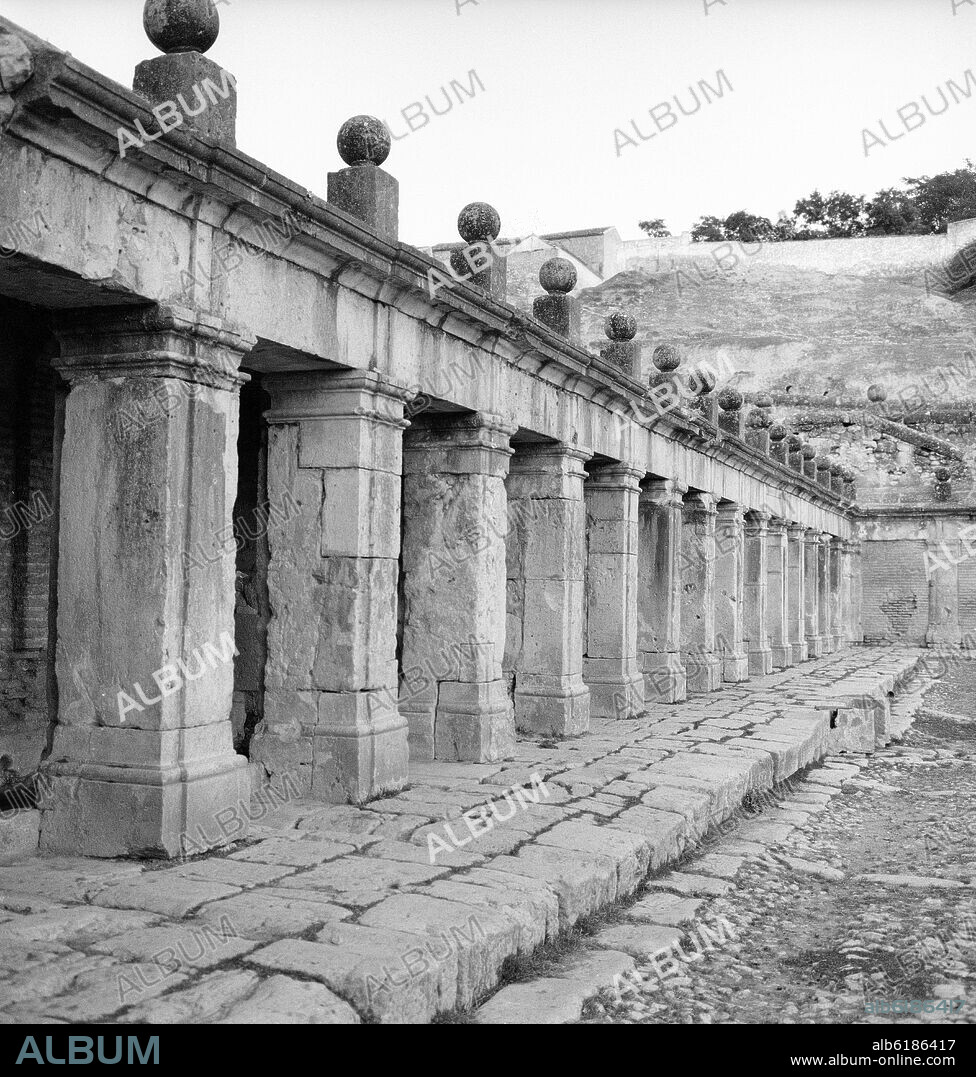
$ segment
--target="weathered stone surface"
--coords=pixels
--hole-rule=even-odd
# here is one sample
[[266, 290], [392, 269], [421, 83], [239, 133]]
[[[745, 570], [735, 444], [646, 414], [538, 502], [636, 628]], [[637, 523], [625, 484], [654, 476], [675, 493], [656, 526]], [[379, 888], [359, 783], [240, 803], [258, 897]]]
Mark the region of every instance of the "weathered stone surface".
[[430, 1020], [436, 1013], [453, 1008], [457, 1000], [458, 952], [454, 947], [428, 946], [433, 940], [410, 933], [343, 924], [325, 929], [314, 943], [286, 938], [247, 956], [246, 962], [257, 967], [314, 978], [351, 1003], [360, 1015], [384, 1023], [421, 1023]]
[[303, 935], [312, 928], [319, 928], [325, 923], [347, 919], [352, 915], [351, 911], [323, 900], [307, 900], [304, 891], [293, 891], [290, 897], [287, 891], [271, 892], [263, 890], [209, 903], [201, 907], [196, 914], [197, 920], [218, 925], [229, 923], [243, 938], [264, 941], [271, 941], [285, 937]]
[[612, 985], [616, 977], [630, 971], [634, 966], [634, 959], [626, 954], [610, 950], [596, 952], [585, 952], [558, 976], [505, 987], [479, 1009], [476, 1020], [480, 1024], [561, 1024], [579, 1019], [584, 1001], [602, 989]]
[[654, 924], [641, 923], [620, 925], [606, 928], [599, 932], [588, 941], [595, 947], [625, 952], [640, 960], [668, 948], [681, 939], [683, 932], [676, 928]]
[[682, 898], [667, 892], [650, 893], [626, 910], [624, 914], [627, 919], [667, 926], [677, 926], [693, 920], [703, 903], [701, 899]]
[[318, 890], [338, 904], [360, 906], [373, 904], [380, 900], [390, 888], [424, 883], [448, 873], [448, 868], [395, 861], [358, 857], [325, 864], [282, 880], [279, 889]]
[[0, 864], [33, 852], [37, 849], [39, 837], [40, 812], [31, 808], [15, 812], [5, 813], [0, 819]]
[[670, 872], [659, 878], [648, 881], [645, 885], [646, 890], [667, 890], [682, 894], [700, 896], [720, 896], [726, 893], [733, 885], [730, 880], [713, 878], [688, 872]]
[[219, 883], [182, 878], [169, 871], [148, 872], [138, 878], [114, 883], [100, 890], [92, 899], [92, 903], [100, 906], [121, 909], [139, 909], [171, 916], [181, 917], [207, 902], [234, 895], [240, 892], [238, 887]]
[[267, 839], [247, 848], [231, 854], [227, 860], [290, 866], [298, 868], [308, 867], [341, 857], [354, 852], [354, 845], [310, 838], [300, 834], [293, 837], [278, 837]]

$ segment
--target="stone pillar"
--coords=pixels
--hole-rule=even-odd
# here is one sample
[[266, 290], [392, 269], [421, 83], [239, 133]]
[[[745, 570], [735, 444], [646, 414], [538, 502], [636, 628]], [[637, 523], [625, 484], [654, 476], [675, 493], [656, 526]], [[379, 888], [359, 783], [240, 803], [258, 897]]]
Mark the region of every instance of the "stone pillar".
[[722, 676], [724, 681], [735, 683], [747, 680], [749, 676], [749, 660], [744, 643], [744, 523], [742, 506], [729, 502], [719, 502], [716, 535], [715, 582], [715, 649], [722, 662]]
[[744, 636], [748, 658], [750, 676], [765, 676], [773, 671], [773, 654], [770, 646], [768, 624], [768, 537], [771, 514], [757, 511], [748, 513], [745, 523], [745, 544], [744, 563], [745, 575]]
[[[441, 759], [486, 762], [508, 757], [515, 748], [513, 709], [502, 674], [506, 624], [506, 537], [508, 526], [505, 484], [511, 453], [509, 439], [515, 429], [491, 414], [437, 417], [404, 437], [401, 666], [405, 673], [398, 707], [409, 723], [411, 760]], [[409, 672], [420, 670], [419, 687]]]
[[[57, 648], [58, 715], [41, 794], [41, 847], [44, 851], [102, 857], [149, 856], [173, 857], [243, 838], [251, 788], [246, 759], [233, 751], [230, 716], [233, 688], [235, 561], [233, 544], [227, 543], [237, 489], [237, 445], [241, 359], [253, 342], [209, 317], [182, 310], [71, 312], [58, 318], [61, 357], [54, 363], [69, 383], [61, 464]], [[150, 398], [162, 403], [162, 418], [141, 419], [140, 407]], [[237, 817], [232, 833], [223, 832], [228, 811]]]
[[716, 500], [712, 495], [696, 491], [688, 494], [683, 502], [681, 536], [681, 604], [680, 617], [681, 649], [686, 671], [688, 693], [707, 693], [721, 688], [723, 665], [715, 653], [715, 604]]
[[840, 543], [840, 590], [837, 601], [842, 639], [842, 646], [849, 647], [854, 638], [854, 592], [853, 569], [853, 543], [846, 541]]
[[590, 712], [593, 717], [630, 718], [644, 710], [643, 677], [638, 659], [638, 499], [644, 470], [623, 464], [610, 464], [592, 468], [584, 487], [586, 512], [587, 558], [585, 569], [586, 589], [586, 630], [583, 675], [590, 692]]
[[847, 634], [842, 611], [842, 595], [845, 571], [845, 556], [844, 551], [846, 544], [841, 539], [832, 537], [830, 543], [829, 584], [830, 606], [830, 631], [833, 650], [837, 651], [845, 647]]
[[789, 568], [787, 534], [787, 520], [773, 516], [769, 522], [766, 542], [767, 554], [767, 621], [773, 668], [786, 668], [795, 665], [789, 631]]
[[682, 497], [687, 489], [670, 480], [652, 479], [642, 489], [639, 502], [638, 573], [638, 620], [639, 648], [644, 679], [644, 697], [646, 702], [674, 703], [685, 699], [687, 689], [685, 668], [681, 658], [682, 546]]
[[930, 533], [926, 543], [926, 551], [930, 556], [926, 557], [928, 588], [928, 621], [925, 639], [926, 646], [958, 646], [963, 638], [959, 618], [959, 582], [958, 563], [967, 557], [967, 548], [961, 545], [958, 537], [948, 537], [939, 519], [930, 522]]
[[810, 658], [806, 634], [805, 610], [806, 606], [806, 586], [805, 569], [806, 565], [805, 546], [806, 526], [791, 523], [787, 528], [788, 556], [787, 589], [787, 620], [788, 642], [792, 650], [793, 666]]
[[820, 583], [821, 579], [820, 560], [821, 533], [813, 529], [808, 529], [804, 538], [804, 630], [807, 643], [808, 657], [817, 658], [823, 655], [823, 640], [820, 633]]
[[593, 454], [565, 443], [519, 445], [512, 460], [508, 483], [509, 521], [507, 556], [509, 614], [504, 669], [513, 679], [516, 728], [558, 735], [576, 735], [588, 731], [590, 694], [583, 680], [584, 622], [585, 507], [583, 498], [584, 464]]
[[864, 639], [863, 624], [863, 599], [862, 542], [859, 538], [850, 541], [851, 622], [853, 629], [853, 639], [855, 643], [863, 643]]
[[832, 653], [834, 649], [831, 622], [831, 598], [830, 593], [831, 571], [831, 547], [832, 535], [822, 531], [817, 549], [818, 588], [818, 621], [821, 644], [821, 654], [826, 655]]
[[297, 768], [304, 789], [323, 801], [357, 803], [404, 786], [407, 779], [407, 723], [397, 709], [396, 627], [400, 542], [403, 410], [409, 394], [375, 371], [326, 371], [268, 376], [262, 381], [273, 402], [268, 413], [268, 494], [272, 505], [289, 498], [299, 509], [269, 526], [270, 558], [268, 580], [271, 608], [265, 686], [265, 719], [252, 738], [251, 757], [271, 773]]

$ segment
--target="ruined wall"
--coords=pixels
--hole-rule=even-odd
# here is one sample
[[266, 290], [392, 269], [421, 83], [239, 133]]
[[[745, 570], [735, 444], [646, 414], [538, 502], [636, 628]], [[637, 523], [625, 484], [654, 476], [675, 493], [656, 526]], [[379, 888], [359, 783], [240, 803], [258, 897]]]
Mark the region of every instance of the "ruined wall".
[[21, 305], [0, 300], [0, 754], [11, 754], [14, 766], [22, 772], [32, 769], [39, 760], [48, 722], [48, 631], [50, 574], [54, 500], [53, 481], [57, 376], [49, 364], [54, 350], [37, 314]]

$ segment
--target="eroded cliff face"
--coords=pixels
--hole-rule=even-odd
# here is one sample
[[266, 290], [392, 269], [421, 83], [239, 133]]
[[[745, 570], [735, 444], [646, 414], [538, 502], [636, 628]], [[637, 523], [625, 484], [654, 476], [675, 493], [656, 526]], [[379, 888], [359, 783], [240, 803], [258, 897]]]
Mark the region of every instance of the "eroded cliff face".
[[[609, 311], [622, 309], [636, 317], [646, 355], [662, 342], [679, 346], [685, 369], [705, 362], [743, 392], [771, 391], [775, 400], [774, 416], [859, 473], [859, 501], [863, 504], [971, 503], [976, 495], [971, 464], [976, 458], [976, 426], [972, 409], [964, 402], [976, 400], [976, 344], [973, 288], [949, 297], [939, 292], [939, 265], [920, 259], [915, 265], [860, 264], [838, 273], [816, 268], [766, 264], [741, 245], [732, 245], [720, 257], [705, 244], [702, 255], [649, 260], [581, 293], [584, 342], [597, 349], [603, 340], [603, 322]], [[872, 421], [871, 414], [905, 423], [913, 430], [947, 440], [962, 452], [964, 461], [951, 461], [935, 450], [908, 443]], [[868, 405], [867, 388], [878, 383], [886, 388], [887, 401]], [[935, 472], [945, 465], [952, 475], [941, 482]]]

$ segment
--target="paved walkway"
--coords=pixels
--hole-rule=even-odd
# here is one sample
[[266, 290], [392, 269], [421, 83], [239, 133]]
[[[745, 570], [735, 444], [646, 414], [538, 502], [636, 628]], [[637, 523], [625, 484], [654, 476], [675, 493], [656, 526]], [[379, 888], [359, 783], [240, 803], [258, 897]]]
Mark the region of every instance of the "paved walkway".
[[[513, 760], [495, 764], [425, 764], [412, 766], [409, 790], [359, 808], [288, 802], [263, 815], [246, 843], [172, 867], [117, 861], [26, 858], [0, 868], [0, 1020], [151, 1022], [420, 1022], [473, 1007], [543, 944], [555, 944], [575, 924], [632, 895], [647, 877], [673, 862], [742, 805], [821, 757], [855, 706], [875, 700], [877, 712], [915, 666], [921, 652], [900, 648], [853, 648], [749, 685], [733, 686], [685, 704], [656, 708], [638, 720], [596, 722], [589, 735], [572, 741], [520, 740]], [[635, 966], [635, 947], [624, 931], [613, 946], [603, 947], [577, 979], [574, 1008], [558, 1019], [578, 1018], [582, 999]], [[782, 814], [762, 823], [764, 838], [795, 821]], [[498, 1009], [509, 986], [487, 1004]], [[707, 885], [691, 880], [689, 895]]]

